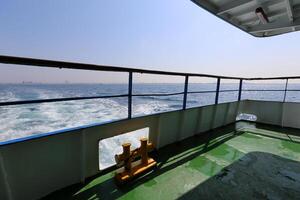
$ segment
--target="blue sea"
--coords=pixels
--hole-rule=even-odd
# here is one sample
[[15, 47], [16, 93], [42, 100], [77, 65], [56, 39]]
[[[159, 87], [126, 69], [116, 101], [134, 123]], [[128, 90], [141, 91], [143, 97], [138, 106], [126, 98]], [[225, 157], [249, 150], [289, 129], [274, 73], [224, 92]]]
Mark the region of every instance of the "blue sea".
[[[42, 133], [96, 123], [107, 122], [114, 120], [123, 119], [127, 117], [127, 112], [128, 100], [126, 96], [119, 98], [97, 99], [47, 103], [10, 106], [0, 107], [0, 141], [6, 141], [14, 139]], [[126, 94], [128, 91], [128, 84], [0, 84], [0, 102], [57, 98], [74, 97], [112, 95]], [[177, 95], [173, 96], [153, 96], [133, 97], [132, 102], [132, 111], [133, 117], [169, 111], [182, 109], [183, 99], [183, 95]], [[133, 84], [133, 94], [166, 93], [173, 93], [182, 92], [184, 88], [183, 84], [172, 83], [168, 84], [140, 84]], [[188, 94], [187, 103], [187, 108], [214, 104], [215, 100], [215, 93], [203, 93], [199, 94]], [[242, 99], [254, 99], [261, 100], [282, 101], [284, 97], [284, 92], [273, 91], [269, 92], [245, 92], [242, 93]], [[216, 83], [190, 83], [187, 91], [214, 91], [216, 88]], [[284, 90], [285, 84], [249, 84], [243, 84], [243, 89], [271, 89]], [[238, 99], [238, 92], [220, 92], [219, 99], [219, 103], [234, 101]], [[102, 148], [109, 148], [111, 149], [119, 147], [121, 142], [126, 138], [132, 142], [138, 144], [135, 140], [130, 140], [130, 136], [128, 135], [121, 139], [111, 140], [102, 144]], [[222, 83], [219, 90], [238, 90], [238, 83]], [[300, 92], [287, 92], [286, 101], [300, 101]], [[112, 155], [108, 155], [107, 158], [102, 159], [103, 166], [107, 166], [111, 165]], [[300, 84], [290, 84], [288, 89], [300, 89]], [[145, 136], [145, 131], [136, 132], [136, 137]]]

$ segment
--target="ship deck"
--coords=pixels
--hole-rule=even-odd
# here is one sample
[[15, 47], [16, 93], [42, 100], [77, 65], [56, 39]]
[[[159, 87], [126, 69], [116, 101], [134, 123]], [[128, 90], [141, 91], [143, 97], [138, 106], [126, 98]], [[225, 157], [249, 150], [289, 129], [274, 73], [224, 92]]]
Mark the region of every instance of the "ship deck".
[[283, 128], [267, 125], [245, 122], [237, 122], [237, 123], [198, 135], [178, 143], [166, 146], [153, 155], [158, 162], [158, 165], [156, 169], [126, 185], [119, 187], [114, 183], [114, 171], [109, 171], [90, 178], [83, 184], [77, 184], [52, 193], [43, 199], [94, 199], [188, 199], [291, 199], [300, 198], [300, 130]]

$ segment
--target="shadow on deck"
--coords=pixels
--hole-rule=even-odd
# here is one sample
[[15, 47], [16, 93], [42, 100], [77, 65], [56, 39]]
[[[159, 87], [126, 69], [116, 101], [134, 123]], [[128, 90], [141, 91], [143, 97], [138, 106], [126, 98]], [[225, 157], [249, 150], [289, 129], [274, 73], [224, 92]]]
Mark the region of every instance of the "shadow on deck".
[[252, 152], [247, 154], [232, 164], [224, 168], [221, 172], [202, 183], [197, 186], [177, 199], [183, 200], [188, 199], [241, 199], [299, 199], [300, 195], [300, 162], [288, 159], [268, 153], [260, 152]]
[[[179, 197], [179, 199], [225, 199], [262, 198], [260, 199], [273, 198], [269, 195], [275, 190], [274, 197], [280, 197], [291, 198], [295, 195], [300, 195], [299, 190], [295, 189], [296, 185], [300, 188], [299, 178], [293, 178], [295, 172], [300, 177], [300, 165], [298, 162], [270, 154], [259, 152], [253, 152], [245, 155], [227, 167], [223, 168], [221, 172], [205, 181], [200, 184]], [[157, 168], [153, 171], [141, 177], [122, 187], [116, 186], [113, 176], [113, 172], [97, 175], [86, 180], [86, 184], [77, 184], [52, 193], [43, 199], [115, 199], [123, 197], [132, 190], [140, 186], [150, 184], [153, 179], [159, 176], [167, 173], [173, 169], [186, 163], [211, 150], [216, 148], [231, 139], [245, 132], [236, 130], [236, 125], [232, 124], [225, 127], [204, 133], [198, 135], [175, 144], [168, 145], [152, 155], [158, 162]], [[290, 167], [294, 170], [292, 174], [288, 171], [284, 171], [284, 167]], [[125, 199], [131, 199], [135, 197], [126, 196]], [[267, 188], [268, 183], [272, 185]]]

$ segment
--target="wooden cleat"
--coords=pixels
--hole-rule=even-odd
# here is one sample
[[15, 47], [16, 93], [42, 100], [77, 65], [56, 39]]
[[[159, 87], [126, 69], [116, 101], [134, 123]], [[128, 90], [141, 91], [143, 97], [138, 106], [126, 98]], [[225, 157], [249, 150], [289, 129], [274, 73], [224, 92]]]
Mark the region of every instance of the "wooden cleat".
[[[134, 178], [139, 176], [153, 168], [157, 165], [157, 163], [153, 158], [149, 158], [148, 156], [148, 152], [154, 149], [154, 148], [153, 144], [149, 143], [145, 137], [140, 140], [142, 145], [138, 148], [134, 150], [130, 151], [130, 143], [126, 143], [122, 145], [123, 149], [123, 153], [118, 155], [115, 155], [115, 159], [117, 163], [117, 166], [122, 166], [122, 167], [116, 170], [115, 178], [118, 184], [120, 185], [125, 183]], [[136, 158], [141, 158], [135, 162], [131, 162]]]
[[132, 163], [132, 167], [130, 171], [126, 170], [125, 171], [125, 167], [119, 168], [121, 169], [116, 170], [116, 173], [115, 178], [117, 182], [117, 184], [121, 185], [141, 175], [146, 172], [147, 172], [155, 167], [156, 167], [157, 163], [154, 159], [150, 158], [148, 160], [148, 164], [146, 165], [142, 164], [141, 160], [139, 160], [135, 162]]

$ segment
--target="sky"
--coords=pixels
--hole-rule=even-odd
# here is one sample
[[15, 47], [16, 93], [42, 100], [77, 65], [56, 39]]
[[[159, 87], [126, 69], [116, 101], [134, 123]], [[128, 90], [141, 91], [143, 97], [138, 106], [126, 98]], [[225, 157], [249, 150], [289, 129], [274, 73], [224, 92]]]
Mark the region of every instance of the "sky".
[[[209, 13], [188, 0], [67, 0], [0, 0], [0, 55], [6, 55], [27, 57], [118, 66], [147, 69], [210, 74], [219, 75], [248, 77], [291, 76], [300, 75], [299, 59], [300, 45], [300, 32], [293, 33], [267, 38], [256, 38], [238, 29]], [[29, 81], [50, 83], [57, 82], [77, 82], [104, 83], [127, 82], [127, 73], [84, 72], [75, 70], [42, 69], [34, 67], [15, 66], [1, 64], [0, 69], [0, 83]], [[137, 75], [133, 78], [138, 82], [150, 82], [155, 81], [170, 82], [184, 79], [144, 75]]]

